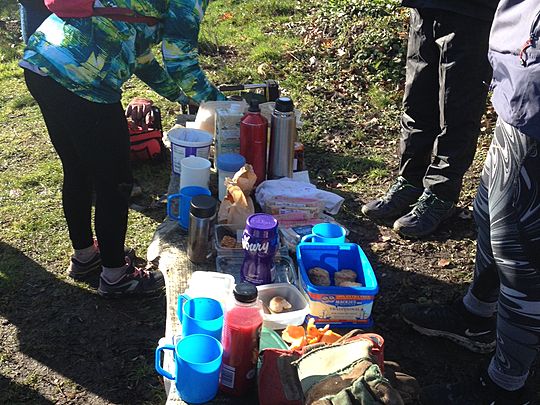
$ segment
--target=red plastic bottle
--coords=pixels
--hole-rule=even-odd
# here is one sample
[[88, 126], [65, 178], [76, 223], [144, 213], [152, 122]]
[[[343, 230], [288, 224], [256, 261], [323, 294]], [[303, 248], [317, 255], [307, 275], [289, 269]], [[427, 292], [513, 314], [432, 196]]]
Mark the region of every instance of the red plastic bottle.
[[240, 154], [245, 157], [247, 163], [252, 165], [257, 178], [255, 185], [259, 184], [266, 179], [267, 148], [268, 122], [266, 118], [261, 115], [261, 111], [257, 102], [252, 101], [248, 110], [241, 120], [240, 125]]
[[263, 320], [261, 310], [257, 298], [257, 290], [255, 286], [249, 283], [240, 283], [235, 286], [234, 292], [235, 302], [233, 307], [225, 314], [222, 338], [223, 352], [223, 357], [220, 381], [220, 391], [237, 396], [243, 396], [256, 385], [256, 371], [259, 348], [260, 333]]

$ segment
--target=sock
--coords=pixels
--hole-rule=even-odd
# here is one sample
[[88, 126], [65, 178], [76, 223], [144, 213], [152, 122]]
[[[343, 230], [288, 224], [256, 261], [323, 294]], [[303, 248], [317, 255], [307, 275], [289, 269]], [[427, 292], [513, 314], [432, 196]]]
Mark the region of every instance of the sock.
[[128, 266], [127, 262], [126, 264], [120, 267], [118, 267], [112, 268], [103, 266], [101, 275], [107, 283], [112, 284], [114, 284], [118, 282], [124, 275]]
[[92, 245], [86, 248], [82, 249], [75, 249], [74, 258], [81, 263], [86, 263], [90, 261], [95, 255], [98, 251], [98, 250], [95, 244], [92, 244]]
[[518, 390], [524, 386], [526, 381], [528, 377], [528, 374], [521, 376], [512, 376], [504, 373], [496, 364], [496, 360], [494, 355], [491, 361], [488, 368], [488, 375], [491, 380], [497, 385], [501, 388], [508, 391], [514, 391]]
[[471, 313], [475, 315], [480, 317], [484, 317], [488, 318], [493, 316], [497, 310], [497, 302], [490, 303], [481, 301], [473, 295], [469, 288], [469, 290], [463, 298], [463, 304], [466, 310]]

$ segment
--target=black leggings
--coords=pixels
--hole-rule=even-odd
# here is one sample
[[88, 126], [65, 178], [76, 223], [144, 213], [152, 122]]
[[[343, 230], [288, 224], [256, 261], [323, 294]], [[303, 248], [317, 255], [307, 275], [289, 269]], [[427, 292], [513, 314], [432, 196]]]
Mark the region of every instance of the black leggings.
[[128, 214], [128, 202], [133, 182], [129, 156], [129, 131], [122, 107], [120, 103], [108, 104], [95, 103], [80, 97], [65, 88], [49, 77], [44, 77], [25, 69], [25, 78], [27, 86], [40, 108], [53, 145], [62, 162], [64, 177], [62, 193], [64, 214], [67, 222], [70, 237], [74, 249], [83, 249], [93, 244], [93, 234], [91, 224], [92, 192], [95, 188], [95, 231], [99, 244], [103, 265], [107, 267], [120, 267], [125, 263], [124, 248]]

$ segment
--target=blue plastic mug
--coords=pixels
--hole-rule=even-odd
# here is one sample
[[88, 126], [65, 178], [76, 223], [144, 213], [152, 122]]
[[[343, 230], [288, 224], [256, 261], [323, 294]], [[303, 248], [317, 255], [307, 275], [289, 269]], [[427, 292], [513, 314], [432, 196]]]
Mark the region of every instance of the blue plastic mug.
[[345, 243], [346, 230], [339, 225], [331, 223], [321, 223], [313, 226], [311, 234], [305, 236], [301, 239], [301, 243], [308, 242], [313, 242], [331, 244], [341, 244]]
[[224, 315], [223, 307], [220, 302], [212, 298], [204, 297], [199, 297], [191, 298], [184, 294], [178, 296], [177, 316], [182, 326], [182, 336], [188, 336], [194, 334], [203, 334], [211, 336], [221, 342]]
[[[201, 195], [206, 195], [210, 196], [211, 194], [210, 190], [199, 186], [188, 186], [181, 189], [179, 193], [173, 194], [168, 196], [167, 205], [167, 215], [171, 218], [177, 220], [183, 229], [187, 229], [189, 225], [189, 213], [191, 200], [194, 196]], [[174, 215], [173, 210], [173, 200], [179, 199], [178, 206], [178, 215]]]
[[[216, 396], [219, 383], [219, 373], [222, 361], [223, 349], [221, 343], [212, 336], [197, 334], [184, 337], [174, 345], [166, 344], [157, 348], [155, 354], [155, 367], [157, 372], [161, 375], [170, 380], [175, 381], [175, 385], [181, 399], [188, 403], [204, 403], [212, 400]], [[165, 350], [169, 350], [173, 351], [174, 357], [175, 369], [172, 373], [162, 368], [161, 361], [161, 353]]]

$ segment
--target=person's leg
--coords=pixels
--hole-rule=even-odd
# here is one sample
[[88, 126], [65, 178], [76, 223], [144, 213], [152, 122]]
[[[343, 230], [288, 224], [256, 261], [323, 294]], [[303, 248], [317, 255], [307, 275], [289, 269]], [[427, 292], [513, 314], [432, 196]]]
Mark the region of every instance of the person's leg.
[[130, 194], [132, 178], [129, 157], [129, 135], [121, 104], [101, 104], [88, 101], [67, 90], [53, 80], [25, 70], [27, 84], [33, 96], [40, 106], [50, 134], [51, 139], [61, 159], [64, 171], [63, 202], [65, 215], [74, 249], [83, 249], [93, 244], [91, 224], [92, 183], [96, 192], [96, 201], [95, 226], [103, 265], [107, 267], [119, 267], [125, 264], [124, 244], [127, 225], [128, 199]]
[[531, 365], [540, 349], [540, 184], [538, 174], [540, 170], [540, 158], [537, 141], [521, 133], [515, 128], [499, 120], [495, 134], [494, 145], [490, 150], [493, 162], [489, 200], [491, 223], [491, 243], [500, 281], [497, 324], [497, 350], [488, 370], [490, 378], [497, 384], [508, 390], [515, 390], [524, 385]]
[[[72, 138], [73, 127], [69, 124], [69, 117], [75, 118], [86, 113], [73, 93], [68, 92], [51, 79], [25, 70], [25, 77], [28, 88], [41, 109], [52, 143], [61, 160], [64, 174], [62, 193], [63, 208], [72, 244], [75, 250], [85, 249], [94, 244], [91, 226], [92, 183], [88, 172], [78, 154]], [[85, 130], [76, 126], [77, 130], [83, 131]]]
[[[491, 181], [494, 164], [494, 154], [490, 152], [487, 156], [482, 171], [480, 183], [474, 203], [473, 215], [477, 226], [477, 246], [475, 262], [474, 278], [467, 293], [463, 299], [463, 303], [466, 309], [470, 312], [480, 316], [491, 316], [496, 313], [500, 282], [491, 244], [491, 224], [490, 215], [489, 196], [491, 192]], [[498, 147], [493, 144], [489, 150], [494, 150]]]
[[497, 333], [496, 352], [487, 368], [478, 379], [460, 383], [430, 386], [423, 391], [425, 403], [454, 404], [500, 403], [509, 404], [529, 404], [531, 399], [531, 392], [524, 386], [531, 366], [540, 350], [540, 185], [537, 174], [540, 170], [540, 158], [537, 141], [522, 134], [515, 128], [499, 120], [484, 168], [482, 183], [474, 208], [479, 210], [475, 218], [480, 221], [477, 260], [474, 280], [463, 302], [469, 312], [486, 315], [492, 313], [497, 308]]
[[487, 58], [487, 51], [490, 23], [443, 10], [433, 10], [434, 20], [435, 41], [440, 59], [437, 64], [439, 68], [439, 92], [438, 100], [440, 115], [440, 131], [433, 141], [433, 155], [423, 177], [424, 193], [410, 212], [394, 222], [394, 230], [407, 237], [422, 237], [433, 233], [443, 221], [451, 217], [455, 211], [460, 192], [464, 174], [472, 162], [475, 152], [481, 116], [484, 110], [491, 70]]
[[390, 226], [397, 218], [406, 213], [422, 193], [422, 179], [431, 160], [431, 153], [434, 140], [440, 131], [438, 103], [438, 64], [439, 58], [438, 49], [433, 36], [433, 18], [431, 10], [421, 9], [411, 9], [406, 66], [406, 77], [401, 124], [402, 129], [400, 142], [401, 154], [399, 177], [390, 187], [383, 197], [369, 202], [362, 206], [362, 213], [373, 220], [382, 222]]
[[435, 32], [435, 11], [430, 9], [411, 9], [406, 66], [406, 78], [403, 102], [403, 112], [401, 122], [402, 129], [400, 142], [401, 152], [399, 175], [403, 177], [414, 186], [422, 187], [422, 182], [427, 168], [430, 164], [433, 144], [441, 129], [439, 119], [439, 68], [440, 52], [434, 36]]
[[430, 190], [440, 199], [457, 203], [461, 189], [463, 176], [470, 166], [474, 157], [482, 114], [484, 114], [489, 83], [491, 79], [492, 71], [487, 56], [489, 34], [491, 23], [446, 11], [440, 10], [436, 19], [436, 42], [440, 50], [440, 92], [439, 99], [440, 121], [442, 130], [433, 143], [433, 158], [424, 176], [424, 187]]

